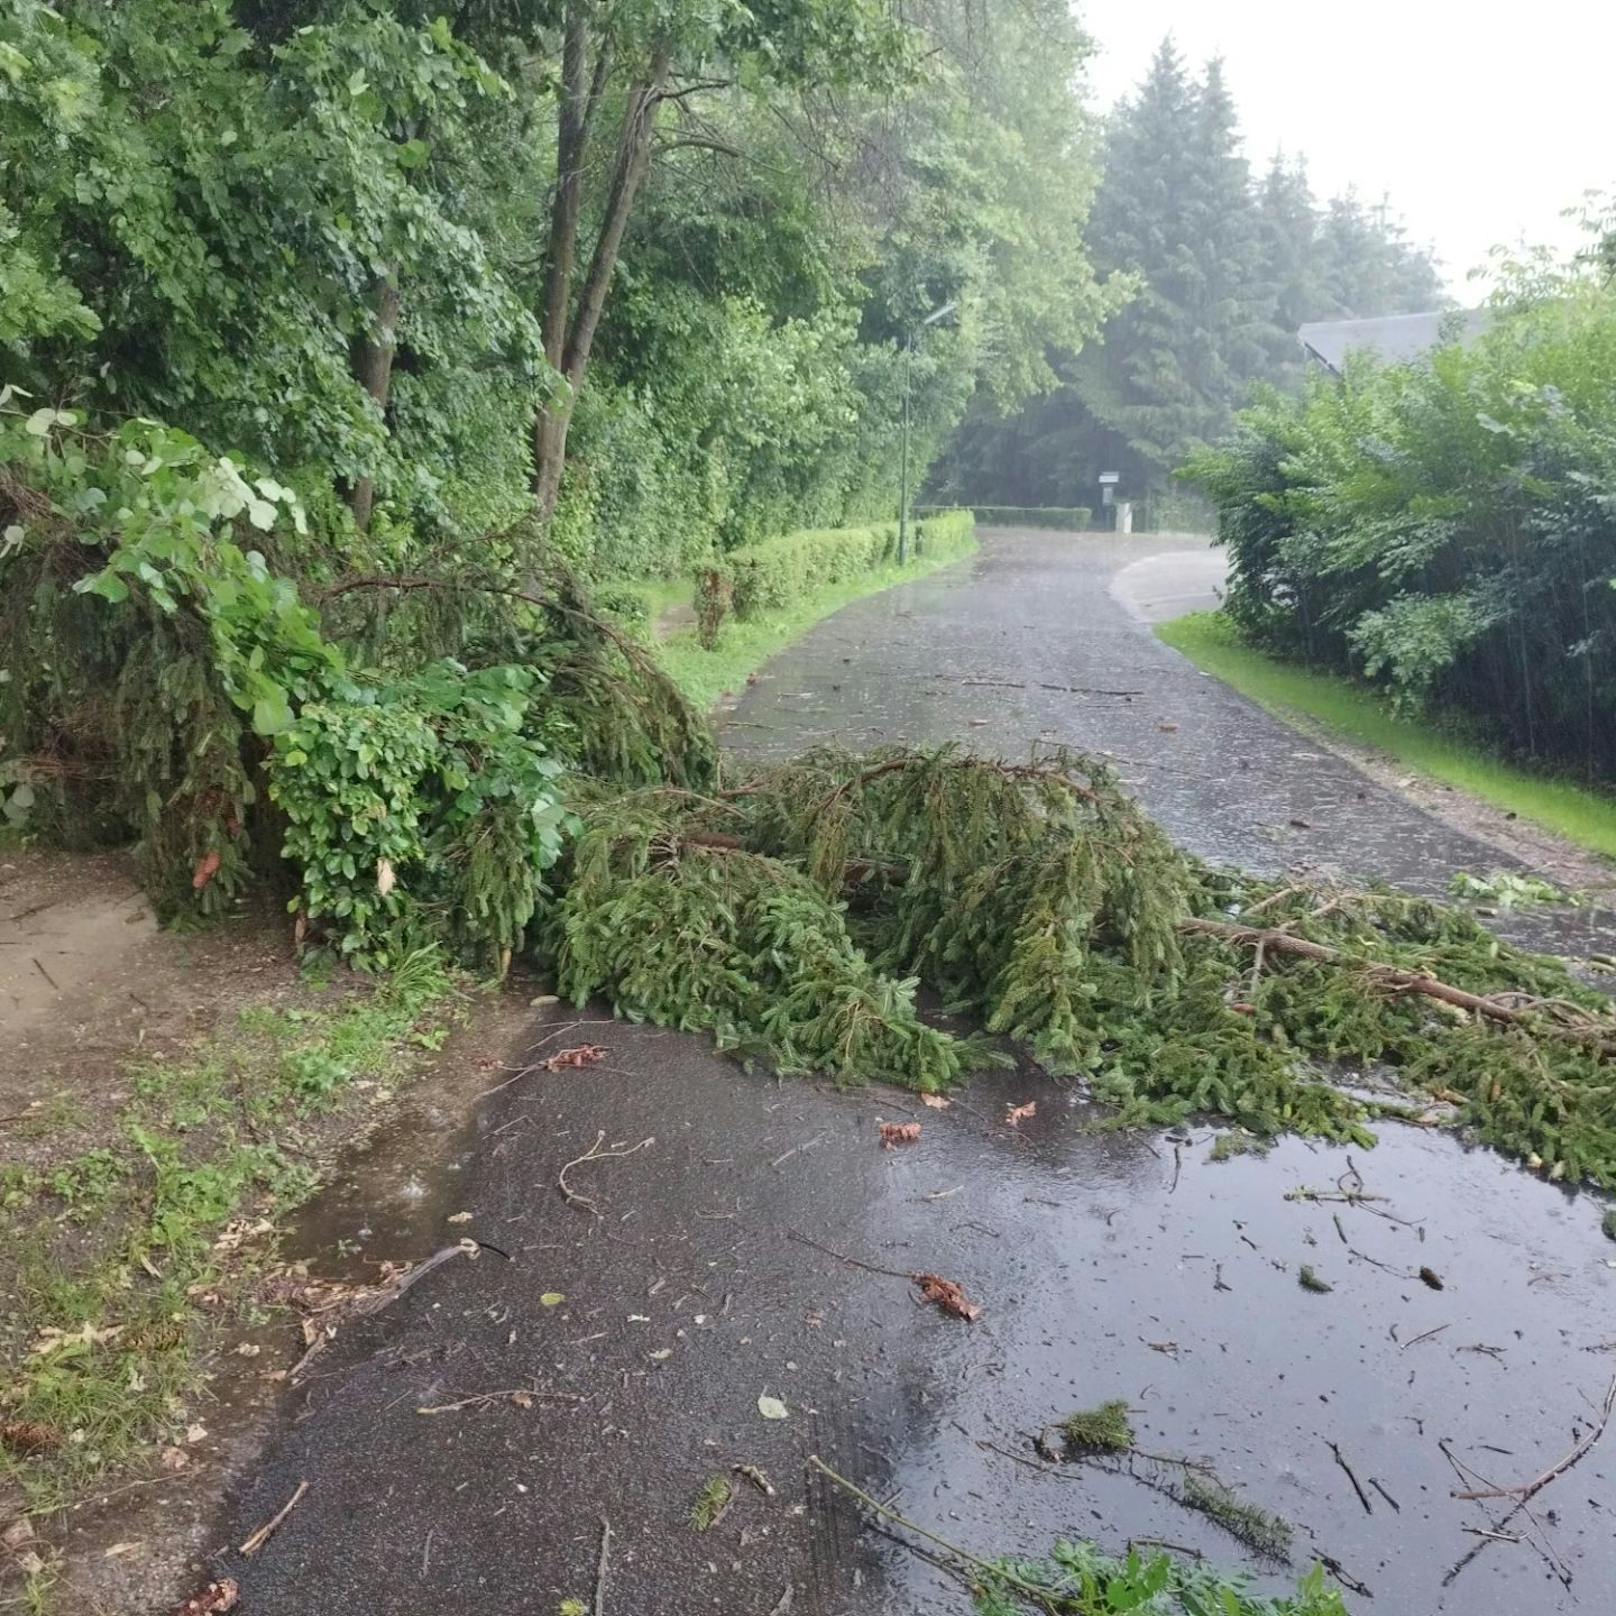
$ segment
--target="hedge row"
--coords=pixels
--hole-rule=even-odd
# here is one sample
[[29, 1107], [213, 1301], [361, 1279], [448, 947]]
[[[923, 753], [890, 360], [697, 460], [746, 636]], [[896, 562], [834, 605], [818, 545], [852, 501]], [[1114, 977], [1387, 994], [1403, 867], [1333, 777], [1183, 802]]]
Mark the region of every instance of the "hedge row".
[[[731, 612], [742, 620], [787, 607], [820, 588], [845, 582], [897, 563], [899, 527], [895, 521], [838, 529], [802, 530], [739, 547], [698, 577], [695, 604], [705, 637], [711, 640], [724, 616]], [[960, 510], [921, 517], [910, 524], [910, 559], [934, 560], [968, 551], [976, 527], [971, 511]]]
[[1094, 527], [1093, 510], [1087, 507], [1022, 507], [977, 505], [970, 507], [922, 507], [922, 512], [934, 520], [939, 515], [970, 513], [976, 521], [985, 525], [1030, 527], [1068, 531], [1088, 531]]

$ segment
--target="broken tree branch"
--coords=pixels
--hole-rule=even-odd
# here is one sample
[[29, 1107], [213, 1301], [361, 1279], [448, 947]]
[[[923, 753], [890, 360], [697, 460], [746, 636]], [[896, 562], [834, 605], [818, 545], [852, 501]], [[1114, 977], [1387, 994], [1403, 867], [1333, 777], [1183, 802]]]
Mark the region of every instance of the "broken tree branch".
[[1598, 1422], [1572, 1449], [1568, 1454], [1532, 1481], [1516, 1486], [1452, 1492], [1451, 1497], [1463, 1500], [1482, 1500], [1496, 1498], [1514, 1498], [1524, 1504], [1557, 1477], [1578, 1463], [1601, 1438], [1616, 1407], [1616, 1378], [1613, 1378], [1602, 1403]]
[[1593, 1047], [1608, 1055], [1616, 1055], [1616, 1031], [1590, 1020], [1580, 1024], [1538, 1020], [1531, 1008], [1523, 1008], [1461, 989], [1429, 975], [1377, 961], [1357, 958], [1342, 950], [1306, 939], [1279, 929], [1246, 926], [1200, 918], [1181, 920], [1177, 929], [1183, 934], [1212, 936], [1228, 941], [1360, 970], [1371, 983], [1395, 993], [1416, 993], [1505, 1025], [1522, 1026]]

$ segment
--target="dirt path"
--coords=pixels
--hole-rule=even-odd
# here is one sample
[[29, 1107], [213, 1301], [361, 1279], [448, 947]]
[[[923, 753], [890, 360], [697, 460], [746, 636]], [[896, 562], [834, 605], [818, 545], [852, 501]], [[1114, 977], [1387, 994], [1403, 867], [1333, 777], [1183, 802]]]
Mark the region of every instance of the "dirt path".
[[[614, 1534], [604, 1609], [614, 1615], [932, 1616], [969, 1607], [958, 1585], [877, 1538], [804, 1478], [811, 1452], [976, 1551], [1036, 1552], [1061, 1535], [1163, 1538], [1238, 1564], [1244, 1552], [1225, 1532], [1132, 1478], [1072, 1466], [1050, 1477], [1028, 1468], [1030, 1434], [1076, 1407], [1126, 1398], [1144, 1447], [1210, 1460], [1243, 1497], [1296, 1523], [1296, 1570], [1324, 1552], [1374, 1592], [1349, 1609], [1476, 1616], [1607, 1609], [1616, 1571], [1610, 1516], [1616, 1440], [1596, 1449], [1538, 1500], [1548, 1548], [1476, 1538], [1504, 1509], [1458, 1500], [1443, 1444], [1500, 1484], [1530, 1479], [1568, 1451], [1616, 1369], [1616, 1270], [1594, 1206], [1450, 1137], [1391, 1128], [1373, 1153], [1288, 1140], [1268, 1157], [1210, 1163], [1205, 1129], [1160, 1135], [1096, 1133], [1078, 1096], [1029, 1073], [981, 1078], [943, 1113], [884, 1090], [849, 1094], [742, 1073], [694, 1037], [623, 1026], [565, 1027], [553, 1013], [523, 1044], [537, 1054], [586, 1038], [610, 1046], [604, 1066], [522, 1077], [490, 1098], [441, 1161], [433, 1218], [410, 1251], [382, 1250], [380, 1220], [351, 1198], [311, 1209], [310, 1250], [354, 1241], [369, 1262], [474, 1234], [507, 1253], [447, 1263], [329, 1351], [287, 1436], [239, 1497], [220, 1542], [239, 1543], [308, 1482], [298, 1507], [254, 1560], [222, 1554], [250, 1616], [483, 1609], [551, 1616], [564, 1598], [593, 1601], [603, 1516]], [[775, 662], [729, 719], [731, 743], [782, 755], [812, 740], [954, 739], [1013, 753], [1038, 736], [1115, 750], [1151, 808], [1196, 852], [1270, 866], [1378, 872], [1428, 889], [1492, 856], [1200, 676], [1150, 637], [1109, 592], [1114, 571], [1143, 552], [1091, 540], [995, 537], [973, 563], [854, 605]], [[985, 1310], [974, 1326], [916, 1306], [904, 1281], [863, 1271], [798, 1240], [799, 1234], [883, 1268], [951, 1275]], [[697, 1534], [688, 1514], [703, 1483], [741, 1463], [767, 1472], [776, 1498], [737, 1478], [737, 1502], [715, 1528]], [[1396, 1222], [1360, 1207], [1286, 1199], [1297, 1186], [1330, 1187], [1355, 1164]], [[924, 1122], [915, 1147], [880, 1150], [881, 1119]], [[1319, 1296], [1298, 1287], [1303, 1262], [1335, 1286]], [[788, 1419], [762, 1418], [759, 1395], [782, 1399]], [[1010, 1127], [1006, 1108], [1031, 1100], [1036, 1115]], [[1370, 1491], [1361, 1504], [1330, 1443]], [[1446, 1582], [1447, 1570], [1480, 1543], [1480, 1560]], [[1247, 1561], [1273, 1587], [1291, 1574]]]

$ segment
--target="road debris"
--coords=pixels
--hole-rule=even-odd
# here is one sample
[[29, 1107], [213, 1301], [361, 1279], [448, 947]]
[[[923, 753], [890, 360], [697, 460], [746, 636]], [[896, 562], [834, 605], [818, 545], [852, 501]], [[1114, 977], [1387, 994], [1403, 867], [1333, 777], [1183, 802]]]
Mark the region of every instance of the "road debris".
[[250, 1558], [260, 1550], [291, 1513], [309, 1489], [310, 1483], [306, 1480], [301, 1480], [290, 1498], [273, 1517], [249, 1536], [240, 1546], [238, 1552], [245, 1558]]
[[981, 1316], [981, 1308], [969, 1302], [961, 1288], [956, 1282], [931, 1274], [917, 1273], [913, 1278], [926, 1302], [934, 1304], [944, 1312], [968, 1322], [974, 1322]]
[[795, 1230], [788, 1230], [788, 1237], [864, 1271], [906, 1280], [918, 1287], [921, 1293], [919, 1300], [937, 1305], [944, 1311], [967, 1322], [974, 1322], [981, 1314], [981, 1308], [969, 1302], [958, 1283], [931, 1273], [902, 1271], [868, 1263], [835, 1250]]
[[1336, 1464], [1348, 1478], [1366, 1514], [1373, 1514], [1373, 1505], [1366, 1492], [1343, 1455], [1338, 1444], [1333, 1441], [1327, 1441], [1327, 1445], [1330, 1449]]
[[1128, 1417], [1128, 1404], [1119, 1399], [1103, 1403], [1091, 1409], [1076, 1411], [1061, 1421], [1058, 1428], [1067, 1448], [1074, 1453], [1117, 1453], [1133, 1448], [1135, 1434]]
[[1333, 1292], [1334, 1285], [1320, 1277], [1310, 1265], [1302, 1264], [1298, 1273], [1298, 1284], [1302, 1289], [1315, 1294], [1328, 1294]]
[[789, 1418], [789, 1410], [784, 1402], [772, 1395], [764, 1394], [757, 1398], [757, 1409], [762, 1418], [773, 1421], [783, 1421]]
[[734, 1488], [725, 1476], [716, 1475], [709, 1478], [702, 1486], [691, 1509], [690, 1518], [693, 1529], [698, 1533], [704, 1533], [717, 1526], [732, 1506], [735, 1496]]
[[776, 1490], [766, 1474], [758, 1467], [745, 1463], [737, 1463], [732, 1467], [735, 1474], [742, 1476], [767, 1497], [772, 1498], [776, 1496]]
[[178, 1607], [175, 1616], [224, 1616], [238, 1607], [240, 1596], [239, 1584], [233, 1579], [226, 1579], [210, 1582], [201, 1593], [188, 1599]]
[[1005, 1120], [1009, 1126], [1016, 1126], [1023, 1120], [1032, 1118], [1036, 1113], [1037, 1106], [1035, 1101], [1030, 1101], [1018, 1106], [1008, 1106]]
[[880, 1141], [883, 1148], [890, 1150], [901, 1144], [915, 1143], [921, 1138], [922, 1126], [919, 1122], [899, 1123], [882, 1122], [878, 1124]]
[[561, 1168], [556, 1183], [569, 1205], [578, 1205], [597, 1217], [604, 1216], [597, 1203], [592, 1199], [573, 1191], [567, 1183], [567, 1175], [570, 1170], [589, 1162], [630, 1156], [654, 1144], [654, 1137], [648, 1137], [630, 1148], [615, 1148], [604, 1150], [600, 1148], [606, 1138], [606, 1130], [600, 1130], [593, 1146], [580, 1156], [569, 1161]]

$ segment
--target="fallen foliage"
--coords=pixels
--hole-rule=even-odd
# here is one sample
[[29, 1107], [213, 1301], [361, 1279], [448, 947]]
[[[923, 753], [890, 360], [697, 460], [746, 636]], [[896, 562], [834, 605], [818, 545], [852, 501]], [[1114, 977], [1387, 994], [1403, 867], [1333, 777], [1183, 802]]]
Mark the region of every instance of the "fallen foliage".
[[960, 1286], [955, 1282], [933, 1274], [917, 1273], [913, 1277], [924, 1301], [936, 1305], [944, 1312], [968, 1322], [975, 1322], [981, 1315], [981, 1308], [969, 1302]]
[[879, 1126], [880, 1141], [884, 1149], [892, 1149], [901, 1144], [913, 1143], [919, 1140], [923, 1126], [917, 1122], [899, 1124], [882, 1122]]
[[1132, 1448], [1134, 1441], [1134, 1432], [1128, 1416], [1128, 1404], [1121, 1399], [1108, 1401], [1091, 1409], [1076, 1411], [1062, 1421], [1059, 1428], [1067, 1448], [1079, 1452], [1122, 1452]]
[[[1415, 1094], [1440, 1090], [1455, 1112], [1429, 1120], [1467, 1127], [1553, 1178], [1616, 1187], [1616, 1025], [1606, 1000], [1574, 979], [1560, 962], [1510, 948], [1462, 910], [1398, 893], [1274, 883], [1204, 866], [1178, 852], [1123, 791], [1103, 761], [1066, 749], [1044, 749], [1023, 765], [980, 758], [949, 748], [851, 754], [826, 749], [707, 788], [580, 786], [571, 803], [581, 825], [542, 921], [541, 952], [572, 999], [603, 993], [626, 1015], [713, 1033], [721, 1046], [792, 1071], [901, 1082], [935, 1097], [973, 1069], [1004, 1062], [1003, 1037], [1022, 1042], [1049, 1071], [1085, 1077], [1121, 1125], [1173, 1123], [1195, 1113], [1229, 1117], [1260, 1143], [1288, 1131], [1372, 1144], [1371, 1122], [1395, 1109], [1348, 1093], [1328, 1079], [1335, 1067], [1392, 1067]], [[958, 1036], [930, 1023], [917, 1006], [922, 985], [988, 1035]], [[1033, 1112], [1008, 1106], [1011, 1124]]]

